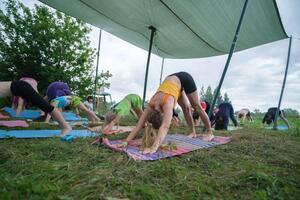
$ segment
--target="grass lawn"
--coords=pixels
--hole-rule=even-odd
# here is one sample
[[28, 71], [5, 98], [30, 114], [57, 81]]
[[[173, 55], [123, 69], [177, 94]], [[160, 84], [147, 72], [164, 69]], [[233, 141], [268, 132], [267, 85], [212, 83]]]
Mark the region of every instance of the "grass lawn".
[[[230, 132], [216, 132], [216, 135], [230, 135], [233, 139], [229, 144], [207, 149], [198, 150], [182, 156], [152, 162], [147, 161], [137, 162], [128, 159], [127, 155], [114, 152], [102, 146], [93, 146], [89, 143], [94, 139], [78, 139], [73, 143], [61, 143], [58, 138], [42, 139], [10, 139], [0, 140], [0, 199], [127, 199], [245, 199], [300, 199], [300, 118], [288, 118], [293, 128], [288, 131], [274, 131], [261, 128], [260, 118], [253, 123], [245, 124], [243, 129]], [[177, 128], [171, 132], [184, 132], [186, 128]], [[122, 138], [127, 135], [119, 135], [118, 138]]]

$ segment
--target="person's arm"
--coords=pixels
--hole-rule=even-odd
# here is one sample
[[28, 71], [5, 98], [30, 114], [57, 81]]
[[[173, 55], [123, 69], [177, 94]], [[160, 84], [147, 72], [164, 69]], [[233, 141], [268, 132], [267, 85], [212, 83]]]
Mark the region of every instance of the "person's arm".
[[126, 140], [126, 142], [128, 142], [134, 139], [138, 133], [144, 126], [148, 116], [153, 110], [150, 106], [147, 106], [147, 107], [141, 116], [136, 126], [135, 127], [127, 137]]
[[17, 118], [24, 109], [24, 102], [23, 98], [19, 97], [18, 99], [18, 103], [16, 112], [16, 116]]
[[109, 124], [105, 125], [102, 131], [105, 132], [111, 131], [116, 123], [118, 123], [121, 117], [122, 116], [117, 115]]
[[237, 126], [237, 121], [234, 115], [234, 111], [232, 105], [230, 105], [230, 107], [229, 114], [231, 119], [235, 126]]
[[81, 118], [78, 107], [76, 107], [75, 110], [76, 116], [77, 118]]
[[267, 112], [264, 116], [263, 120], [262, 121], [263, 125], [265, 123], [267, 115]]
[[164, 140], [169, 130], [170, 124], [171, 124], [172, 116], [173, 110], [172, 112], [173, 106], [173, 99], [170, 98], [168, 101], [170, 100], [170, 103], [166, 103], [163, 107], [163, 116], [162, 123], [158, 131], [157, 137], [156, 137], [152, 147], [148, 148], [145, 148], [143, 152], [145, 154], [151, 154], [156, 152]]

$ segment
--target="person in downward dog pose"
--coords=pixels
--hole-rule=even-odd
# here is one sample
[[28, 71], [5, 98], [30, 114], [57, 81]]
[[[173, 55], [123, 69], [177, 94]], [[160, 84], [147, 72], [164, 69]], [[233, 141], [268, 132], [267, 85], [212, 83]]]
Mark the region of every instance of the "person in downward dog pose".
[[252, 119], [250, 110], [246, 108], [244, 108], [242, 109], [239, 111], [238, 111], [237, 115], [238, 119], [241, 119], [241, 122], [244, 123], [245, 119], [249, 120], [251, 122], [254, 120]]
[[60, 136], [62, 137], [68, 134], [72, 129], [70, 125], [66, 122], [61, 114], [58, 109], [55, 108], [42, 98], [30, 84], [22, 80], [18, 80], [16, 81], [4, 81], [0, 82], [0, 98], [2, 98], [14, 96], [20, 97], [26, 101], [27, 102], [39, 108], [46, 113], [48, 113], [58, 122], [61, 129], [61, 133]]
[[152, 153], [156, 152], [162, 143], [167, 134], [172, 120], [173, 110], [177, 102], [181, 107], [188, 126], [190, 128], [189, 137], [197, 137], [196, 132], [193, 121], [190, 104], [196, 112], [198, 112], [200, 117], [204, 123], [206, 130], [203, 136], [203, 140], [208, 141], [212, 140], [214, 136], [213, 135], [208, 117], [204, 110], [200, 106], [200, 104], [196, 86], [194, 81], [191, 75], [186, 72], [178, 72], [168, 76], [159, 87], [156, 93], [152, 97], [149, 104], [142, 115], [133, 131], [129, 134], [124, 143], [125, 146], [129, 142], [134, 139], [140, 130], [141, 130], [147, 121], [154, 129], [157, 129], [157, 134], [152, 145], [149, 147], [143, 149], [143, 154]]
[[[80, 119], [79, 111], [78, 109], [82, 110], [88, 117], [93, 123], [100, 121], [100, 119], [96, 116], [94, 112], [89, 110], [81, 101], [79, 97], [75, 96], [59, 96], [61, 97], [57, 97], [51, 100], [50, 103], [53, 107], [58, 108], [62, 113], [62, 109], [66, 107], [66, 106], [70, 106], [75, 109], [76, 114]], [[48, 113], [48, 115], [45, 121], [47, 123], [48, 123], [51, 117]]]
[[[20, 112], [24, 111], [25, 107], [28, 102], [25, 102], [23, 98], [21, 97], [13, 96], [12, 104], [12, 108], [16, 111], [16, 117], [17, 117], [22, 113]], [[37, 81], [34, 79], [30, 77], [23, 77], [19, 80], [22, 81], [26, 82], [38, 93], [37, 85], [38, 85]]]
[[[262, 121], [263, 125], [265, 123], [269, 125], [273, 122], [274, 122], [277, 109], [277, 107], [273, 107], [269, 108]], [[288, 128], [290, 128], [290, 126], [283, 110], [279, 110], [278, 116], [282, 119]]]
[[237, 121], [235, 117], [234, 116], [234, 111], [232, 106], [230, 103], [224, 102], [226, 103], [221, 103], [214, 111], [214, 115], [213, 115], [211, 120], [212, 122], [212, 127], [215, 123], [215, 130], [226, 130], [228, 129], [229, 119], [230, 118], [234, 124], [235, 128], [237, 125]]

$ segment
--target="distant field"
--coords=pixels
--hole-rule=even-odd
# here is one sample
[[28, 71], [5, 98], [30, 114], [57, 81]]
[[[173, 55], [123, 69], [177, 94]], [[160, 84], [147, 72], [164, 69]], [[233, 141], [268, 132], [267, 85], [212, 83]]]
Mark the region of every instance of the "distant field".
[[[246, 123], [243, 129], [230, 132], [216, 132], [216, 135], [229, 135], [233, 138], [231, 143], [213, 148], [200, 150], [178, 157], [152, 162], [135, 162], [131, 160], [124, 154], [114, 152], [104, 147], [93, 146], [89, 143], [94, 139], [77, 139], [73, 144], [61, 143], [58, 138], [46, 139], [28, 139], [24, 140], [12, 139], [0, 140], [0, 199], [112, 199], [116, 198], [141, 199], [269, 199], [300, 199], [300, 118], [289, 118], [292, 129], [282, 132], [263, 129], [260, 123], [260, 119], [256, 119], [254, 123]], [[181, 127], [171, 131], [184, 133], [186, 128]], [[132, 119], [125, 119], [122, 124], [134, 124]], [[42, 125], [36, 124], [32, 127], [37, 128]], [[122, 138], [127, 135], [121, 135], [117, 138]]]

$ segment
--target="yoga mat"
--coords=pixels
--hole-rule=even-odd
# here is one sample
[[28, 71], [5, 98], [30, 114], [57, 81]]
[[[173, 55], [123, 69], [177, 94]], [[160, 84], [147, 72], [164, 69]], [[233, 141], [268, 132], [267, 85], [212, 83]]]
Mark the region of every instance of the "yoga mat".
[[113, 129], [107, 132], [102, 132], [102, 126], [95, 126], [97, 127], [88, 128], [89, 130], [93, 132], [97, 132], [101, 133], [105, 135], [115, 135], [121, 133], [131, 132], [133, 130], [134, 126], [114, 126]]
[[[278, 125], [277, 128], [277, 130], [285, 131], [289, 129], [288, 128], [286, 125]], [[273, 129], [273, 126], [268, 126], [270, 127], [264, 127], [267, 129]]]
[[[230, 131], [238, 130], [242, 129], [242, 127], [228, 126], [227, 131]], [[225, 131], [227, 130], [217, 130], [215, 131]], [[213, 127], [213, 130], [216, 130], [214, 128]]]
[[11, 117], [4, 115], [3, 115], [0, 111], [0, 119], [9, 119]]
[[[60, 134], [60, 130], [12, 130], [10, 131], [0, 130], [0, 138], [7, 138], [11, 137], [20, 138], [45, 138], [58, 136]], [[71, 135], [75, 137], [93, 137], [98, 135], [96, 134], [86, 130], [73, 130], [67, 135]]]
[[0, 126], [11, 127], [28, 127], [29, 125], [26, 121], [18, 120], [15, 120], [11, 121], [0, 121]]
[[[20, 118], [30, 119], [34, 119], [40, 116], [40, 112], [37, 110], [31, 110], [27, 109], [22, 112], [21, 113], [19, 117]], [[74, 113], [68, 112], [63, 112], [64, 119], [68, 121], [88, 121], [88, 119], [86, 118], [78, 118]], [[11, 115], [9, 116], [16, 117], [16, 113], [12, 108], [8, 107], [5, 107], [1, 109], [5, 111]]]
[[102, 143], [106, 146], [116, 151], [123, 152], [127, 153], [127, 155], [135, 160], [156, 160], [169, 157], [178, 156], [198, 149], [214, 147], [214, 146], [229, 143], [232, 137], [225, 137], [217, 136], [210, 142], [203, 141], [200, 137], [196, 138], [190, 138], [184, 135], [178, 134], [171, 134], [166, 136], [164, 143], [170, 143], [176, 144], [177, 149], [172, 150], [160, 149], [155, 153], [151, 154], [142, 154], [139, 149], [139, 147], [142, 143], [142, 139], [132, 140], [126, 148], [115, 147], [119, 144], [122, 144], [122, 140], [113, 140], [111, 141], [106, 138], [103, 138]]
[[[86, 121], [68, 121], [67, 123], [71, 125], [72, 126], [79, 126], [86, 125], [90, 122]], [[54, 121], [48, 124], [52, 125], [59, 125], [58, 122]]]

